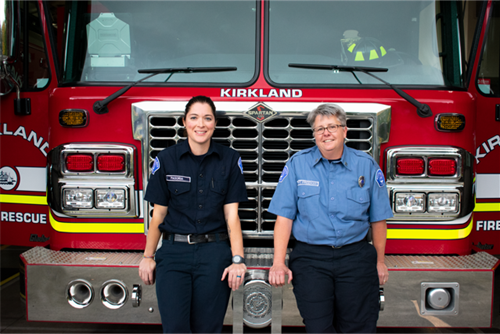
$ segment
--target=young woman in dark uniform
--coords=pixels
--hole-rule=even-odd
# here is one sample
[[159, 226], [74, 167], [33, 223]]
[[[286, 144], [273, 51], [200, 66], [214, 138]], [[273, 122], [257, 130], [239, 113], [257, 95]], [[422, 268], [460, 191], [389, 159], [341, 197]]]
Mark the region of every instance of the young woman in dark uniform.
[[[146, 285], [155, 283], [155, 270], [157, 296], [164, 332], [177, 333], [212, 333], [221, 332], [231, 290], [236, 290], [242, 284], [246, 270], [243, 255], [243, 241], [238, 211], [239, 202], [247, 201], [247, 196], [241, 159], [238, 153], [232, 149], [216, 143], [211, 139], [216, 125], [216, 112], [214, 104], [210, 98], [202, 96], [192, 97], [186, 106], [183, 122], [187, 133], [187, 140], [161, 151], [155, 160], [144, 199], [154, 204], [153, 216], [150, 225], [143, 259], [139, 267], [139, 275]], [[163, 238], [161, 248], [157, 249], [159, 238]]]

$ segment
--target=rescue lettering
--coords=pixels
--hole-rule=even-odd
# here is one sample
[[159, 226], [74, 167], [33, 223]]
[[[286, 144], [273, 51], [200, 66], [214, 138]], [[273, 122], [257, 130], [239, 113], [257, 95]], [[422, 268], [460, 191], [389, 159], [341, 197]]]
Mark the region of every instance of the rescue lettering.
[[[483, 142], [476, 150], [476, 161], [478, 165], [480, 163], [480, 159], [483, 158], [497, 147], [500, 147], [500, 135], [496, 135]], [[486, 153], [480, 153], [482, 149]]]
[[495, 220], [491, 220], [489, 221], [477, 221], [476, 224], [476, 231], [481, 231], [479, 230], [488, 231], [500, 231], [500, 220], [494, 221]]
[[16, 222], [20, 223], [25, 222], [25, 223], [42, 224], [47, 224], [46, 214], [36, 213], [32, 213], [14, 212], [0, 211], [0, 221], [4, 222]]
[[244, 97], [267, 98], [273, 97], [280, 98], [298, 98], [302, 97], [302, 90], [300, 89], [247, 89], [230, 89], [221, 89], [220, 97]]
[[23, 126], [19, 126], [15, 131], [8, 130], [8, 123], [1, 123], [0, 131], [1, 129], [0, 135], [15, 136], [21, 137], [28, 142], [32, 142], [35, 147], [37, 147], [44, 156], [47, 156], [47, 151], [46, 151], [49, 147], [48, 141], [43, 142], [44, 138], [38, 135], [35, 131], [30, 131], [28, 136], [26, 130]]

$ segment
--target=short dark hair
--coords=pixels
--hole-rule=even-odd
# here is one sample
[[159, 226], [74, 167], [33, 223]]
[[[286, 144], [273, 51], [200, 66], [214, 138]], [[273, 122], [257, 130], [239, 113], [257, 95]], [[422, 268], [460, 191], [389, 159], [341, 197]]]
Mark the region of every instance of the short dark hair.
[[188, 102], [185, 107], [185, 111], [183, 119], [186, 119], [186, 117], [193, 104], [197, 103], [208, 104], [210, 107], [212, 111], [215, 120], [217, 120], [216, 112], [216, 108], [214, 103], [210, 98], [205, 96], [200, 95], [198, 96], [192, 97]]
[[307, 121], [313, 128], [317, 115], [329, 116], [335, 116], [343, 126], [346, 126], [346, 114], [344, 110], [339, 106], [335, 104], [321, 104], [315, 109], [310, 112], [307, 117]]

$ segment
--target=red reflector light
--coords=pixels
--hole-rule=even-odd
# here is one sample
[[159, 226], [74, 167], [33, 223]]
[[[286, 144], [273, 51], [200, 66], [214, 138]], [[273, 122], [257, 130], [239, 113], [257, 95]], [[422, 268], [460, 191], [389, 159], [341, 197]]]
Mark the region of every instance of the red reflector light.
[[429, 159], [429, 175], [451, 176], [456, 174], [456, 161], [453, 159]]
[[397, 163], [396, 168], [397, 174], [406, 175], [420, 175], [424, 173], [424, 160], [421, 158], [399, 158], [398, 160], [397, 158]]
[[71, 154], [66, 157], [66, 169], [69, 171], [73, 172], [77, 172], [92, 171], [93, 169], [93, 156], [91, 155], [79, 154]]
[[115, 172], [124, 171], [125, 169], [125, 160], [123, 155], [99, 155], [97, 159], [97, 169], [100, 171], [106, 171], [106, 172], [110, 171]]

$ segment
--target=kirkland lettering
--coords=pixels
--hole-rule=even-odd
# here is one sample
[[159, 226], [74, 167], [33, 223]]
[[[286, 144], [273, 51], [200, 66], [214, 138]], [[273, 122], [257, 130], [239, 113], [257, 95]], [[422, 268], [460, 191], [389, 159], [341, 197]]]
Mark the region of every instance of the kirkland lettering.
[[[485, 157], [485, 156], [495, 149], [495, 148], [500, 147], [500, 135], [496, 135], [483, 142], [476, 150], [476, 161], [479, 165], [481, 159]], [[485, 153], [481, 153], [481, 149], [484, 150]]]
[[220, 97], [231, 97], [235, 98], [240, 97], [271, 98], [271, 97], [280, 98], [298, 98], [302, 97], [302, 89], [234, 89], [228, 88], [230, 89], [221, 89]]
[[36, 132], [32, 131], [27, 136], [26, 130], [23, 126], [19, 126], [15, 131], [9, 131], [7, 123], [1, 123], [0, 131], [1, 129], [0, 135], [21, 137], [25, 140], [32, 143], [44, 156], [48, 156], [46, 151], [49, 147], [48, 141], [43, 142], [44, 137], [38, 136]]

